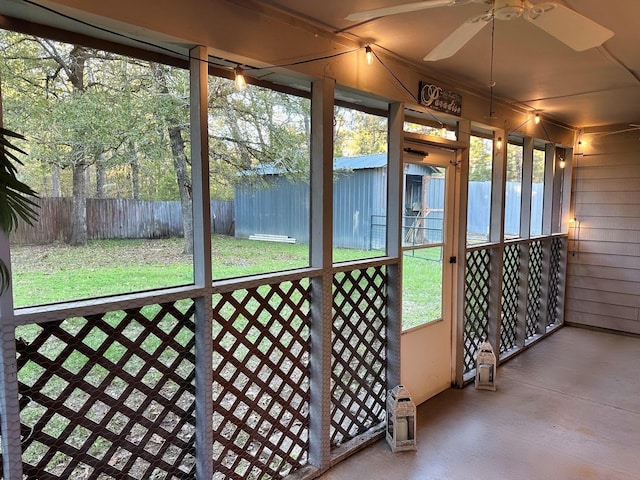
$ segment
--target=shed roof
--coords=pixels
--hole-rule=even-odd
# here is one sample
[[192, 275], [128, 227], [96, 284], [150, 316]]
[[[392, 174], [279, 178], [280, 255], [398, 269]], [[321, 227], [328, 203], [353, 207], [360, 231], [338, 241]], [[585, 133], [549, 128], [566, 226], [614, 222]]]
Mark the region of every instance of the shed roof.
[[[382, 168], [387, 166], [387, 153], [379, 153], [349, 157], [340, 157], [334, 158], [333, 171], [346, 170], [352, 171], [359, 170]], [[272, 164], [259, 164], [248, 170], [238, 173], [239, 176], [246, 175], [258, 175], [265, 176], [282, 174], [284, 170], [281, 166], [275, 166]], [[436, 172], [432, 166], [412, 164], [410, 163], [405, 171], [408, 174], [426, 175]]]
[[385, 167], [387, 164], [387, 153], [379, 153], [377, 154], [371, 154], [352, 157], [339, 157], [334, 159], [334, 170], [353, 170]]
[[[334, 159], [334, 170], [356, 170], [378, 168], [387, 166], [387, 153], [379, 153], [349, 157], [338, 157]], [[259, 164], [246, 171], [240, 172], [239, 175], [245, 175], [249, 174], [258, 175], [278, 175], [283, 173], [283, 167], [271, 164]]]

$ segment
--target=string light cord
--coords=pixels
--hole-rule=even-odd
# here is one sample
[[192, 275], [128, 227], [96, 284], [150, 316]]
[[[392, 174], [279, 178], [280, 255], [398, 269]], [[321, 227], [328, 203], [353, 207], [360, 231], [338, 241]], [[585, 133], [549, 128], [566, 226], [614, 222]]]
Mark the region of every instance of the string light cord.
[[[21, 0], [25, 3], [36, 7], [66, 19], [111, 35], [115, 36], [166, 52], [183, 59], [188, 60], [195, 59], [190, 55], [186, 55], [179, 51], [125, 34], [94, 24], [66, 14], [47, 6], [43, 5], [32, 0]], [[318, 57], [314, 57], [293, 62], [273, 65], [266, 67], [256, 67], [248, 65], [223, 66], [211, 61], [194, 58], [197, 60], [219, 68], [222, 67], [227, 69], [233, 74], [238, 66], [242, 68], [243, 72], [256, 72], [278, 68], [283, 68], [301, 65], [334, 58], [360, 51], [362, 47], [357, 47], [348, 50]], [[373, 55], [387, 71], [410, 96], [414, 100], [419, 103], [418, 99], [380, 58], [375, 51], [371, 50]], [[436, 116], [429, 112], [435, 120], [440, 126], [444, 126], [443, 122], [439, 120]], [[222, 58], [219, 59], [225, 62], [234, 64], [235, 62]]]
[[[164, 51], [185, 60], [192, 60], [194, 57], [161, 45], [130, 36], [80, 19], [66, 14], [47, 6], [38, 3], [32, 0], [21, 0], [25, 3], [72, 21], [108, 34], [112, 35], [150, 47]], [[237, 67], [241, 66], [243, 71], [257, 72], [275, 68], [283, 68], [311, 63], [317, 61], [330, 59], [353, 53], [361, 49], [361, 47], [357, 47], [352, 49], [323, 56], [317, 57], [265, 67], [254, 67], [247, 65], [224, 66], [214, 62], [197, 58], [195, 59], [215, 67], [228, 69], [232, 75]], [[376, 59], [394, 79], [410, 96], [416, 103], [420, 103], [417, 97], [397, 76], [382, 60], [375, 51], [371, 49], [372, 54]], [[427, 109], [427, 113], [442, 127], [446, 126], [431, 110]], [[221, 61], [234, 64], [234, 62], [220, 57]], [[516, 130], [523, 125], [520, 125], [514, 129]], [[493, 102], [493, 95], [491, 98], [491, 105]], [[473, 133], [471, 132], [459, 132], [462, 133]]]
[[[66, 14], [54, 9], [31, 0], [22, 0], [23, 2], [64, 18], [108, 34], [113, 35], [154, 48], [159, 49], [186, 60], [190, 60], [194, 58], [179, 51], [166, 47], [106, 28], [91, 23]], [[255, 72], [277, 68], [283, 68], [305, 64], [334, 58], [353, 53], [361, 49], [361, 47], [357, 47], [349, 50], [312, 58], [280, 64], [272, 65], [268, 67], [256, 67], [244, 64], [226, 68], [233, 74], [236, 68], [241, 67], [244, 72], [248, 71]], [[419, 103], [416, 97], [382, 61], [378, 55], [372, 50], [373, 55], [390, 74], [415, 101]], [[208, 61], [196, 59], [213, 66], [221, 67], [221, 65]], [[235, 63], [222, 58], [220, 60], [230, 63]], [[441, 126], [443, 123], [436, 119]]]
[[170, 49], [170, 48], [137, 38], [103, 27], [91, 23], [66, 14], [54, 9], [30, 0], [21, 0], [25, 3], [34, 6], [61, 17], [94, 29], [132, 41], [167, 52], [185, 59], [190, 59], [190, 56], [179, 51]]
[[266, 67], [257, 67], [247, 66], [246, 70], [254, 71], [267, 70], [275, 68], [282, 68], [301, 65], [318, 61], [325, 60], [345, 55], [361, 50], [361, 47], [357, 47], [349, 50], [332, 54], [327, 55], [320, 57], [315, 57], [298, 61], [288, 63], [284, 64], [279, 64], [273, 65]]
[[507, 132], [507, 135], [509, 135], [516, 132], [517, 130], [529, 122], [531, 120], [528, 118], [515, 127]]
[[411, 97], [415, 101], [419, 104], [419, 101], [415, 94], [400, 80], [397, 76], [380, 58], [374, 50], [372, 50], [373, 55], [378, 61], [385, 69], [396, 81]]
[[[66, 19], [97, 30], [112, 35], [169, 53], [182, 59], [187, 60], [195, 59], [216, 67], [226, 67], [233, 73], [235, 67], [229, 67], [213, 62], [199, 59], [170, 48], [151, 42], [130, 36], [77, 18], [31, 0], [21, 0], [25, 3], [37, 7]], [[272, 65], [268, 67], [255, 67], [248, 65], [242, 65], [243, 71], [255, 71], [266, 70], [274, 68], [282, 68], [300, 65], [333, 58], [352, 53], [361, 49], [358, 47], [352, 49], [319, 57], [315, 57], [298, 61], [281, 64]], [[234, 64], [235, 62], [222, 58], [219, 59], [225, 62]]]
[[[273, 65], [266, 67], [258, 67], [247, 65], [239, 65], [235, 62], [218, 56], [219, 61], [232, 65], [222, 65], [213, 61], [196, 58], [177, 50], [155, 43], [138, 38], [82, 20], [31, 0], [22, 0], [22, 2], [44, 10], [48, 12], [66, 19], [97, 30], [109, 34], [159, 50], [188, 61], [194, 59], [215, 67], [227, 70], [233, 75], [235, 68], [241, 66], [244, 71], [257, 72], [278, 68], [286, 68], [334, 58], [353, 53], [359, 50], [363, 47], [358, 47], [347, 50], [318, 57], [314, 57], [297, 61]], [[370, 49], [373, 55], [389, 74], [416, 103], [420, 104], [419, 99], [381, 59], [374, 49]], [[494, 53], [493, 49], [495, 22], [493, 17], [492, 30], [490, 101], [490, 117], [493, 113], [493, 70], [493, 61]], [[427, 112], [442, 128], [446, 125], [428, 108]], [[551, 141], [548, 133], [543, 123], [543, 128], [548, 140]], [[518, 130], [526, 121], [514, 129]], [[459, 132], [463, 133], [473, 133], [471, 132]]]
[[547, 130], [545, 125], [543, 121], [541, 121], [540, 124], [542, 126], [543, 130], [545, 133], [546, 138], [549, 143], [554, 143], [551, 139], [548, 131]]
[[495, 82], [493, 77], [494, 63], [494, 56], [495, 34], [495, 16], [492, 12], [492, 20], [491, 39], [490, 62], [490, 78], [489, 83], [490, 93], [489, 114], [489, 118], [492, 118], [494, 113], [493, 108], [493, 101]]

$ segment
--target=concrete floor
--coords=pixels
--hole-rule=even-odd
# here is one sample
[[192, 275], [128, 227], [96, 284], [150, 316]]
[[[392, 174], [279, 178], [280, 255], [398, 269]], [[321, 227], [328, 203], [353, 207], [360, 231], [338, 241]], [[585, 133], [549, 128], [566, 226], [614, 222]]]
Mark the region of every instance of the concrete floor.
[[497, 375], [497, 391], [479, 391], [470, 386], [461, 390], [450, 389], [418, 406], [418, 451], [392, 453], [385, 441], [380, 441], [339, 464], [319, 478], [323, 480], [522, 480], [640, 480], [640, 338], [566, 327], [499, 367]]

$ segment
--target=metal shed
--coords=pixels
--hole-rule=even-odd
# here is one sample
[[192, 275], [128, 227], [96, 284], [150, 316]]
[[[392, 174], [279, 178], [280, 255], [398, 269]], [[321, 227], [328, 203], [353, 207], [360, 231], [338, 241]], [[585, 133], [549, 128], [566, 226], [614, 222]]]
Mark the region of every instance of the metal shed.
[[[336, 247], [367, 250], [372, 249], [385, 249], [385, 229], [387, 209], [387, 154], [381, 153], [351, 157], [341, 157], [334, 159], [333, 240]], [[235, 192], [235, 231], [237, 237], [246, 238], [256, 235], [272, 235], [282, 238], [294, 239], [300, 243], [309, 243], [310, 194], [308, 182], [290, 182], [279, 169], [266, 166], [246, 177], [254, 180], [238, 182]], [[417, 176], [423, 177], [431, 175], [432, 169], [426, 166], [410, 165], [411, 171], [405, 172], [406, 179]], [[260, 182], [255, 181], [256, 175], [260, 177]]]

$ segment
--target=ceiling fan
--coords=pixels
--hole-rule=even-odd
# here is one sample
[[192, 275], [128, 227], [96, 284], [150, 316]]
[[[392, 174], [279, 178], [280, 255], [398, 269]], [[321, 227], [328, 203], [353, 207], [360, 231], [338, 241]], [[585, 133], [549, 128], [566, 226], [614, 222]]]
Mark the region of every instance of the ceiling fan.
[[347, 16], [346, 20], [357, 21], [364, 21], [386, 16], [446, 6], [454, 6], [472, 3], [483, 3], [491, 5], [491, 9], [484, 13], [470, 18], [459, 27], [424, 57], [424, 61], [436, 61], [452, 56], [495, 18], [501, 20], [510, 20], [522, 17], [577, 51], [583, 51], [600, 45], [613, 36], [614, 32], [573, 10], [554, 1], [545, 1], [535, 4], [527, 0], [427, 0], [353, 13]]

